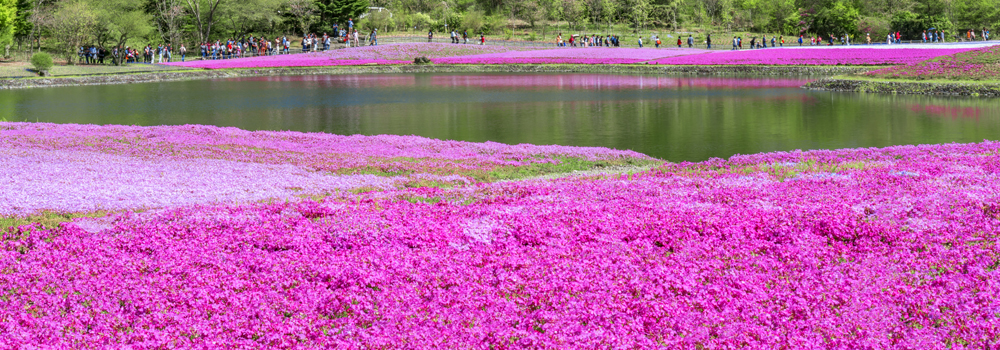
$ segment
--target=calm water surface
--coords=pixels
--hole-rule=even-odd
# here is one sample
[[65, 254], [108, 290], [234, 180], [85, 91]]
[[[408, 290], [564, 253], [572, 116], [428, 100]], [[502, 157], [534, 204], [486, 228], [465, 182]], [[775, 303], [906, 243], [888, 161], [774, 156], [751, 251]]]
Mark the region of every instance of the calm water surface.
[[0, 91], [0, 118], [10, 121], [72, 123], [156, 125], [205, 124], [236, 127], [253, 130], [289, 130], [352, 134], [412, 134], [441, 139], [607, 147], [629, 149], [672, 161], [697, 161], [709, 158], [771, 151], [865, 147], [928, 143], [973, 142], [1000, 138], [1000, 100], [940, 98], [805, 91], [798, 88], [805, 80], [785, 79], [693, 78], [583, 74], [475, 75], [410, 74], [406, 75], [377, 75], [277, 77]]

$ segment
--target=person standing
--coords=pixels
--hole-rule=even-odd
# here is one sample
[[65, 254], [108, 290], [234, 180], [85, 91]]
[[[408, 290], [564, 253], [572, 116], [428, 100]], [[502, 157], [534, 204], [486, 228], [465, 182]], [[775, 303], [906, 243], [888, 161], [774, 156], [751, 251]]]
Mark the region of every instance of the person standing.
[[712, 43], [711, 38], [711, 34], [709, 33], [710, 34], [706, 34], [706, 37], [707, 49], [711, 49], [711, 45]]
[[485, 37], [484, 33], [481, 33], [480, 36], [481, 36], [480, 41], [481, 41], [481, 45], [485, 45]]
[[639, 48], [640, 48], [644, 47], [642, 45], [642, 41], [641, 37], [638, 37], [638, 44]]
[[179, 51], [182, 57], [182, 62], [185, 62], [186, 60], [186, 54], [187, 50], [183, 42], [179, 50]]
[[679, 37], [678, 36], [677, 43], [677, 47], [680, 48], [682, 47], [682, 39]]
[[687, 40], [688, 47], [691, 48], [693, 47], [693, 43], [694, 41], [693, 36], [689, 34], [689, 36]]
[[556, 40], [556, 43], [557, 47], [561, 47], [564, 46], [562, 37], [561, 33], [558, 33]]
[[735, 35], [732, 40], [732, 50], [737, 50], [738, 42], [737, 43], [737, 38]]
[[433, 36], [433, 30], [429, 30], [428, 35], [428, 42], [432, 42]]
[[468, 44], [468, 34], [467, 30], [464, 30], [462, 35], [463, 43], [464, 44]]

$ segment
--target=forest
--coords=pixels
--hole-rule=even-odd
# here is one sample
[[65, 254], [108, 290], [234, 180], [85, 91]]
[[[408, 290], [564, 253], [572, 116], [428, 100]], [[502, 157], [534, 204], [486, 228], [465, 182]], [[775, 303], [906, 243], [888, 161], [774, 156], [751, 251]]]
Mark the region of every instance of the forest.
[[163, 43], [195, 43], [247, 36], [300, 36], [307, 33], [331, 32], [335, 24], [342, 26], [351, 18], [362, 29], [378, 28], [382, 34], [413, 34], [456, 29], [508, 39], [550, 40], [556, 31], [577, 31], [631, 35], [650, 33], [766, 33], [786, 35], [862, 35], [869, 33], [875, 38], [897, 31], [910, 38], [918, 37], [921, 31], [933, 28], [955, 35], [967, 29], [991, 28], [1000, 23], [1000, 0], [0, 0], [0, 44], [5, 53], [41, 50], [70, 53], [83, 44], [109, 47]]

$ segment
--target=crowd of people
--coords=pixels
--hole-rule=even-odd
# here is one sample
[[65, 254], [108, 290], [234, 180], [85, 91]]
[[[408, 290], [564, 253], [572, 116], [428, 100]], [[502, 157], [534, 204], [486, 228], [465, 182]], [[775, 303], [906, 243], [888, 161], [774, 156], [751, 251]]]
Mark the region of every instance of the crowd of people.
[[[556, 45], [560, 47], [621, 47], [620, 35], [608, 35], [586, 34], [581, 36], [575, 35], [570, 36], [568, 39], [564, 40], [562, 33], [558, 33], [556, 40]], [[639, 42], [640, 48], [642, 46], [640, 37]]]
[[[224, 59], [285, 54], [291, 54], [291, 41], [285, 36], [271, 40], [267, 38], [250, 36], [237, 39], [219, 40], [199, 44], [200, 59]], [[86, 64], [104, 64], [109, 57], [118, 58], [127, 63], [163, 63], [173, 61], [175, 53], [180, 55], [181, 62], [186, 60], [187, 48], [182, 44], [176, 52], [172, 44], [161, 44], [156, 46], [148, 45], [140, 49], [128, 47], [107, 49], [97, 46], [80, 46], [78, 53], [80, 62]], [[350, 18], [343, 30], [334, 24], [332, 36], [325, 32], [320, 36], [316, 34], [306, 34], [301, 41], [301, 52], [312, 52], [330, 50], [334, 44], [343, 44], [345, 48], [362, 46], [362, 37]], [[574, 35], [565, 40], [560, 32], [556, 38], [556, 47], [621, 47], [621, 39], [619, 35], [600, 35], [596, 34]], [[851, 38], [847, 33], [841, 36], [829, 35], [825, 38], [820, 35], [807, 37], [801, 34], [798, 38], [799, 47], [807, 44], [813, 46], [823, 45], [832, 46], [838, 42], [842, 45], [851, 45]], [[749, 39], [749, 49], [757, 49], [785, 46], [785, 39], [782, 35], [768, 37], [765, 33], [759, 39], [755, 36]], [[920, 38], [923, 43], [946, 42], [944, 31], [932, 30], [923, 31]], [[986, 27], [979, 31], [971, 29], [964, 32], [967, 41], [989, 40], [990, 32]], [[453, 29], [450, 33], [451, 44], [469, 43], [468, 31], [459, 32]], [[378, 29], [373, 29], [363, 38], [368, 46], [378, 45]], [[903, 39], [899, 31], [886, 35], [886, 44], [901, 44]], [[741, 36], [732, 36], [732, 50], [742, 50], [745, 42]], [[649, 39], [658, 49], [663, 41], [657, 36], [652, 34]], [[692, 48], [695, 42], [693, 36], [689, 35], [686, 40], [687, 47]], [[704, 42], [711, 49], [712, 39], [709, 33]], [[676, 44], [679, 49], [686, 43], [678, 36]], [[872, 44], [871, 34], [866, 34], [865, 44]], [[479, 44], [485, 45], [485, 35], [480, 33]], [[433, 41], [434, 31], [428, 31], [428, 40]], [[643, 47], [642, 37], [638, 37], [637, 42], [639, 48]]]

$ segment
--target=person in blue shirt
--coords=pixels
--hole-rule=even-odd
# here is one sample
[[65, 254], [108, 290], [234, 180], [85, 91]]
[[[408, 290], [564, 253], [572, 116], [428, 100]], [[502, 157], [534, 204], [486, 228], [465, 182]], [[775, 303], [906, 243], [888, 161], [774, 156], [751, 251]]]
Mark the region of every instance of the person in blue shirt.
[[348, 28], [349, 33], [353, 28], [354, 24], [352, 20], [352, 18], [349, 18], [348, 22], [347, 20]]

